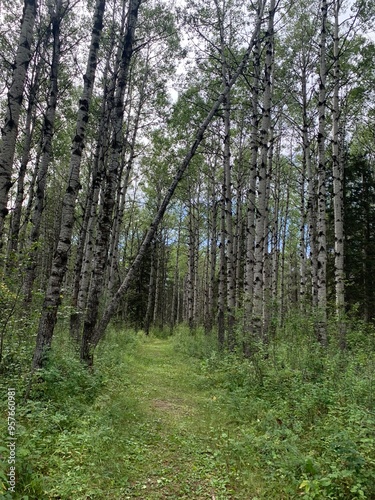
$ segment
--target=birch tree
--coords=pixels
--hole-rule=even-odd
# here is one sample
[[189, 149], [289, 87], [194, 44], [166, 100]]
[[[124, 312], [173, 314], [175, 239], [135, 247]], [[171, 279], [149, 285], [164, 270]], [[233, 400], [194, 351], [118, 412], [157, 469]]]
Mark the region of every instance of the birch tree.
[[246, 222], [246, 256], [245, 267], [244, 290], [244, 330], [245, 334], [244, 349], [245, 353], [249, 354], [251, 340], [251, 336], [247, 335], [251, 332], [251, 327], [253, 304], [253, 290], [255, 257], [254, 253], [255, 245], [255, 230], [256, 210], [255, 206], [256, 194], [256, 187], [259, 141], [259, 134], [258, 127], [260, 118], [259, 111], [260, 73], [260, 41], [259, 39], [254, 47], [253, 70], [253, 75], [251, 89], [251, 110], [250, 153], [250, 166], [249, 185], [247, 190], [246, 203], [246, 209], [247, 213]]
[[57, 312], [61, 299], [61, 289], [67, 266], [68, 253], [70, 249], [75, 210], [75, 203], [80, 186], [80, 171], [83, 149], [85, 145], [86, 131], [89, 118], [89, 112], [95, 78], [98, 56], [99, 45], [103, 26], [103, 20], [105, 5], [105, 0], [97, 0], [94, 11], [92, 32], [82, 95], [79, 102], [75, 136], [72, 141], [72, 151], [70, 163], [70, 171], [68, 184], [64, 196], [58, 245], [54, 257], [40, 319], [33, 360], [33, 369], [41, 368], [45, 361], [47, 353], [50, 348], [57, 317]]
[[115, 195], [117, 187], [123, 144], [122, 132], [124, 115], [124, 98], [128, 83], [130, 64], [133, 52], [140, 0], [130, 0], [127, 18], [127, 25], [125, 33], [115, 97], [115, 103], [112, 116], [113, 126], [110, 148], [110, 162], [105, 180], [106, 182], [102, 200], [101, 212], [99, 217], [95, 261], [87, 307], [87, 311], [84, 324], [81, 346], [81, 360], [90, 363], [90, 346], [94, 328], [96, 324], [99, 311], [99, 298], [104, 281], [104, 277], [113, 214]]
[[340, 149], [340, 110], [339, 103], [340, 81], [340, 62], [339, 31], [341, 0], [335, 0], [333, 7], [334, 12], [333, 41], [333, 74], [334, 83], [332, 105], [332, 143], [333, 205], [334, 209], [335, 259], [334, 265], [335, 269], [335, 280], [336, 312], [340, 335], [340, 344], [343, 349], [345, 346], [345, 328], [344, 324], [345, 304], [345, 296], [344, 249], [344, 232], [343, 209], [343, 181], [344, 175], [343, 168], [342, 155]]
[[255, 43], [259, 36], [265, 1], [260, 1], [260, 7], [252, 36], [248, 46], [241, 61], [237, 67], [227, 85], [221, 92], [219, 96], [212, 106], [206, 117], [196, 132], [195, 139], [192, 145], [188, 150], [173, 179], [163, 198], [160, 208], [153, 218], [136, 256], [126, 275], [124, 280], [114, 296], [105, 309], [101, 318], [97, 323], [94, 329], [90, 340], [87, 360], [90, 365], [93, 361], [93, 353], [96, 346], [104, 334], [109, 322], [116, 311], [121, 300], [128, 289], [137, 271], [161, 221], [176, 189], [202, 141], [206, 131], [213, 118], [222, 104], [227, 93], [229, 93], [246, 66], [251, 55]]
[[317, 325], [317, 335], [320, 342], [323, 346], [327, 346], [327, 254], [326, 231], [326, 81], [327, 77], [326, 58], [327, 25], [328, 15], [328, 5], [326, 0], [322, 0], [321, 13], [320, 51], [319, 74], [319, 98], [318, 109], [319, 117], [318, 136], [317, 140], [318, 144], [318, 184], [317, 239], [318, 243], [317, 266], [317, 278], [318, 282], [317, 297], [318, 316]]
[[11, 224], [9, 236], [8, 255], [8, 266], [11, 267], [13, 256], [18, 254], [22, 215], [22, 209], [26, 194], [26, 188], [25, 184], [27, 169], [31, 158], [32, 150], [35, 134], [37, 127], [37, 108], [38, 94], [44, 61], [44, 57], [34, 57], [34, 64], [31, 73], [25, 123], [23, 129], [23, 134], [22, 155], [20, 161], [20, 165], [18, 173], [17, 188], [14, 205], [13, 212], [11, 216]]
[[29, 242], [30, 248], [30, 253], [26, 270], [23, 291], [25, 304], [29, 304], [31, 300], [32, 289], [35, 277], [35, 272], [37, 264], [37, 251], [36, 244], [39, 240], [42, 217], [45, 205], [45, 193], [47, 181], [47, 173], [51, 158], [52, 146], [55, 124], [55, 119], [59, 92], [58, 81], [61, 53], [61, 24], [64, 17], [66, 15], [69, 4], [63, 5], [62, 0], [57, 0], [55, 7], [50, 6], [50, 26], [52, 38], [52, 53], [50, 73], [49, 77], [50, 85], [47, 107], [44, 116], [44, 121], [42, 131], [43, 140], [41, 146], [40, 163], [37, 174], [36, 187], [35, 205], [31, 220], [32, 226]]
[[[223, 154], [223, 186], [222, 191], [223, 195], [222, 208], [225, 223], [221, 226], [225, 236], [225, 249], [226, 253], [225, 260], [226, 296], [227, 336], [228, 347], [233, 350], [235, 345], [234, 331], [235, 321], [235, 293], [236, 289], [235, 282], [234, 247], [233, 235], [232, 184], [231, 143], [231, 105], [230, 92], [227, 92], [223, 102], [223, 119], [224, 123]], [[231, 38], [230, 28], [231, 22], [230, 18], [231, 14], [228, 5], [223, 4], [222, 10], [220, 9], [217, 1], [215, 1], [217, 18], [219, 27], [219, 50], [221, 69], [222, 84], [225, 89], [230, 79], [230, 69], [227, 58], [227, 53], [229, 49], [230, 39], [227, 43], [225, 29], [226, 25], [229, 26], [227, 37]]]
[[11, 85], [8, 92], [5, 123], [2, 128], [2, 139], [0, 147], [0, 247], [3, 242], [4, 220], [8, 212], [7, 204], [9, 191], [12, 185], [12, 174], [20, 114], [24, 91], [25, 81], [29, 64], [32, 54], [32, 43], [34, 26], [37, 9], [37, 0], [25, 0], [21, 24], [21, 30], [14, 66]]
[[265, 288], [264, 275], [264, 271], [265, 255], [268, 251], [266, 242], [268, 230], [267, 225], [267, 180], [268, 158], [271, 124], [271, 78], [273, 51], [274, 21], [276, 5], [276, 0], [271, 0], [269, 8], [267, 33], [266, 38], [266, 51], [263, 82], [264, 86], [263, 95], [263, 108], [260, 132], [260, 153], [257, 186], [257, 190], [256, 207], [257, 211], [255, 231], [254, 271], [253, 282], [252, 328], [256, 338], [260, 339], [266, 335], [263, 324], [264, 292]]

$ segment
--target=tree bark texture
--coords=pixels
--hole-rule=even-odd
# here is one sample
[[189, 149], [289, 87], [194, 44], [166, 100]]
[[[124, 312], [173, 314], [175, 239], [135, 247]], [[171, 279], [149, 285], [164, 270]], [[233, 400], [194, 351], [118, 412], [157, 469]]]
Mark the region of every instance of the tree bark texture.
[[72, 141], [72, 151], [70, 165], [70, 172], [68, 184], [63, 201], [59, 239], [56, 251], [53, 260], [51, 272], [48, 282], [39, 325], [33, 360], [33, 369], [37, 369], [43, 366], [47, 352], [50, 348], [57, 317], [57, 311], [60, 304], [61, 287], [65, 276], [74, 222], [75, 204], [80, 187], [80, 169], [83, 150], [85, 143], [87, 126], [89, 119], [89, 112], [97, 64], [98, 53], [102, 30], [105, 5], [105, 0], [97, 0], [95, 7], [92, 33], [86, 72], [84, 78], [84, 86], [79, 105], [75, 135]]
[[318, 287], [317, 294], [318, 315], [317, 324], [317, 335], [320, 342], [323, 346], [327, 346], [327, 270], [326, 216], [326, 132], [325, 128], [326, 124], [326, 79], [327, 75], [326, 60], [326, 46], [328, 9], [327, 0], [322, 0], [321, 17], [320, 60], [319, 108], [318, 109], [319, 117], [318, 140], [318, 210], [317, 231], [318, 235], [317, 272]]
[[336, 314], [338, 323], [339, 335], [339, 340], [341, 348], [345, 348], [346, 344], [345, 336], [345, 323], [344, 319], [345, 309], [345, 282], [344, 259], [344, 250], [343, 189], [344, 167], [340, 150], [340, 106], [339, 102], [340, 80], [339, 27], [339, 17], [341, 4], [341, 0], [335, 0], [334, 5], [334, 27], [333, 50], [333, 60], [334, 82], [332, 109], [332, 152], [333, 174], [333, 197], [334, 219], [335, 251], [335, 260], [334, 264], [335, 272], [335, 290]]
[[24, 301], [26, 305], [31, 303], [33, 286], [36, 275], [38, 252], [36, 245], [39, 239], [40, 235], [42, 216], [45, 206], [45, 194], [48, 169], [50, 164], [55, 123], [55, 119], [58, 99], [58, 77], [61, 54], [61, 42], [60, 35], [61, 23], [63, 19], [64, 12], [61, 0], [57, 0], [55, 10], [51, 9], [51, 28], [53, 44], [50, 74], [50, 87], [47, 108], [45, 112], [42, 133], [43, 138], [41, 148], [41, 155], [36, 182], [35, 204], [31, 220], [32, 226], [29, 241], [30, 253], [26, 270], [23, 289]]
[[267, 223], [267, 216], [268, 212], [267, 201], [268, 156], [269, 150], [269, 143], [271, 127], [271, 78], [273, 55], [273, 29], [275, 10], [275, 0], [271, 0], [269, 9], [267, 34], [266, 43], [266, 52], [263, 83], [264, 83], [263, 98], [263, 111], [260, 132], [260, 154], [257, 187], [257, 213], [255, 229], [254, 274], [253, 289], [252, 328], [255, 338], [262, 339], [266, 334], [263, 323], [264, 293], [264, 271], [265, 253], [268, 251], [266, 243], [268, 230]]
[[11, 85], [8, 92], [5, 123], [2, 129], [2, 139], [0, 147], [0, 248], [3, 241], [4, 220], [8, 212], [7, 204], [9, 191], [12, 185], [11, 179], [18, 131], [19, 120], [24, 91], [25, 81], [28, 68], [31, 57], [31, 49], [35, 19], [37, 10], [37, 0], [25, 0], [23, 14], [21, 24], [21, 31], [17, 49]]
[[98, 224], [96, 250], [90, 290], [87, 307], [87, 311], [84, 322], [81, 349], [81, 360], [90, 365], [92, 361], [91, 347], [94, 330], [97, 321], [99, 310], [100, 296], [104, 281], [105, 269], [107, 262], [107, 254], [109, 246], [113, 212], [115, 203], [115, 195], [117, 187], [123, 147], [123, 125], [125, 92], [128, 84], [130, 64], [133, 53], [133, 49], [135, 38], [135, 32], [138, 19], [138, 13], [141, 0], [130, 0], [127, 23], [117, 84], [113, 117], [113, 129], [110, 147], [111, 150], [108, 171], [106, 175], [106, 182]]

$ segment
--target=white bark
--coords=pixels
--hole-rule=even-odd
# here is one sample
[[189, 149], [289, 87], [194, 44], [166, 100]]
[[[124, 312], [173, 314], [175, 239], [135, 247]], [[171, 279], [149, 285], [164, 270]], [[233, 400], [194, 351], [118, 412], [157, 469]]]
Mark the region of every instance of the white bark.
[[322, 0], [322, 21], [320, 45], [320, 78], [319, 101], [318, 157], [318, 218], [317, 222], [318, 242], [318, 255], [317, 262], [318, 268], [317, 272], [318, 286], [317, 295], [318, 309], [317, 335], [320, 342], [323, 346], [327, 346], [327, 295], [326, 272], [327, 260], [326, 237], [326, 147], [325, 143], [326, 139], [325, 121], [326, 105], [326, 78], [327, 74], [326, 63], [327, 16], [328, 12], [327, 0]]
[[105, 6], [105, 0], [98, 0], [95, 7], [93, 27], [86, 71], [84, 78], [84, 86], [79, 105], [75, 135], [72, 141], [72, 151], [70, 165], [70, 173], [68, 185], [64, 196], [58, 245], [54, 256], [51, 273], [49, 278], [40, 320], [33, 360], [33, 369], [41, 368], [45, 360], [45, 356], [51, 345], [60, 300], [61, 289], [67, 266], [68, 253], [70, 248], [74, 221], [75, 207], [77, 195], [80, 188], [80, 169], [83, 150], [85, 143], [87, 126], [89, 118], [89, 112], [97, 64], [97, 58], [103, 23], [103, 18]]
[[254, 276], [253, 285], [252, 329], [256, 338], [261, 339], [265, 334], [263, 322], [264, 312], [264, 267], [266, 247], [267, 229], [267, 177], [269, 145], [271, 126], [271, 78], [272, 64], [273, 42], [273, 27], [275, 11], [275, 0], [271, 0], [269, 10], [266, 51], [263, 99], [263, 111], [260, 132], [260, 139], [261, 147], [257, 186], [257, 214], [255, 228]]
[[[252, 89], [252, 96], [251, 137], [251, 149], [250, 170], [249, 185], [247, 195], [247, 210], [246, 233], [246, 256], [244, 286], [244, 326], [245, 336], [251, 330], [251, 319], [253, 299], [254, 263], [255, 258], [254, 254], [255, 236], [255, 220], [256, 210], [255, 206], [257, 170], [259, 142], [259, 133], [258, 129], [259, 121], [259, 113], [258, 109], [259, 101], [260, 69], [260, 41], [258, 40], [254, 47], [253, 68], [254, 73]], [[245, 351], [247, 351], [249, 346], [244, 345]], [[245, 344], [249, 344], [246, 339]]]
[[340, 112], [339, 101], [340, 79], [339, 40], [339, 16], [341, 4], [341, 0], [335, 0], [334, 5], [334, 28], [333, 51], [334, 65], [333, 69], [334, 73], [334, 84], [332, 110], [332, 150], [333, 172], [333, 197], [334, 219], [335, 249], [335, 264], [334, 262], [335, 274], [336, 310], [336, 314], [338, 321], [341, 348], [345, 347], [345, 329], [344, 325], [345, 301], [345, 283], [344, 260], [344, 236], [343, 205], [343, 188], [344, 168], [340, 151]]
[[32, 226], [29, 240], [30, 250], [30, 254], [25, 276], [23, 291], [25, 304], [30, 304], [32, 297], [32, 290], [36, 274], [38, 251], [35, 245], [39, 239], [43, 212], [45, 207], [45, 193], [47, 182], [47, 174], [51, 159], [53, 135], [54, 136], [55, 120], [58, 98], [58, 77], [61, 54], [61, 47], [60, 30], [64, 12], [61, 0], [57, 0], [55, 10], [51, 9], [51, 25], [53, 45], [51, 66], [50, 73], [50, 88], [46, 112], [45, 112], [42, 132], [43, 136], [43, 140], [41, 146], [41, 156], [36, 183], [35, 205], [31, 220]]
[[[30, 160], [30, 153], [32, 146], [35, 128], [37, 106], [36, 108], [36, 95], [38, 90], [42, 63], [38, 63], [34, 68], [29, 94], [28, 104], [25, 124], [24, 129], [24, 134], [23, 149], [17, 183], [17, 191], [13, 213], [11, 226], [9, 246], [9, 252], [15, 254], [18, 252], [19, 245], [22, 213], [22, 208], [25, 197], [25, 180], [27, 168]], [[10, 262], [10, 266], [12, 266], [12, 262]]]
[[12, 185], [11, 179], [18, 131], [19, 120], [24, 90], [24, 86], [28, 67], [31, 57], [31, 47], [37, 7], [37, 0], [25, 0], [22, 20], [21, 25], [21, 32], [18, 44], [11, 84], [7, 98], [7, 103], [5, 123], [2, 129], [2, 139], [0, 147], [0, 247], [3, 241], [4, 220], [8, 212], [7, 204], [9, 191]]
[[119, 74], [115, 96], [115, 104], [111, 118], [113, 125], [109, 166], [106, 175], [106, 182], [103, 194], [98, 226], [96, 250], [90, 290], [88, 300], [87, 312], [85, 317], [81, 347], [81, 359], [89, 364], [91, 363], [91, 340], [97, 320], [99, 309], [100, 295], [104, 282], [105, 270], [107, 262], [107, 254], [109, 246], [112, 220], [119, 174], [122, 161], [123, 139], [123, 126], [125, 93], [129, 79], [130, 64], [133, 53], [133, 48], [138, 17], [138, 12], [141, 0], [131, 0], [128, 9], [127, 27], [125, 33]]

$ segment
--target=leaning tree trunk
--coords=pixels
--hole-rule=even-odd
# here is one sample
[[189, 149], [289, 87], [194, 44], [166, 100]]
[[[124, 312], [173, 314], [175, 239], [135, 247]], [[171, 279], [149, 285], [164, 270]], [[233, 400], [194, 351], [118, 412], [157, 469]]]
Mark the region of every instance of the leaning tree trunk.
[[29, 93], [28, 105], [24, 130], [24, 135], [23, 150], [18, 174], [17, 189], [10, 231], [9, 252], [11, 259], [9, 267], [13, 266], [12, 256], [17, 254], [19, 248], [22, 210], [25, 194], [25, 180], [27, 168], [30, 158], [30, 153], [32, 146], [34, 133], [36, 125], [36, 114], [37, 110], [36, 101], [36, 97], [38, 90], [41, 70], [43, 62], [39, 62], [35, 67], [33, 74], [32, 81]]
[[43, 366], [47, 352], [50, 348], [57, 317], [57, 312], [60, 302], [61, 287], [66, 273], [68, 254], [70, 248], [74, 221], [76, 199], [80, 188], [80, 169], [83, 150], [85, 143], [87, 126], [89, 118], [89, 112], [97, 64], [97, 59], [102, 30], [105, 5], [105, 0], [97, 0], [94, 15], [94, 20], [86, 72], [84, 76], [84, 86], [79, 105], [75, 135], [72, 141], [72, 152], [70, 166], [69, 182], [63, 200], [60, 232], [56, 251], [54, 257], [41, 314], [33, 360], [33, 369], [37, 369]]
[[[280, 259], [280, 247], [282, 243], [280, 233], [280, 213], [282, 206], [281, 200], [285, 187], [285, 181], [282, 176], [281, 147], [281, 136], [279, 133], [276, 147], [276, 151], [274, 163], [272, 183], [274, 187], [273, 200], [273, 215], [271, 216], [270, 227], [269, 246], [270, 244], [270, 266], [269, 266], [271, 274], [270, 290], [270, 294], [272, 305], [272, 312], [275, 318], [277, 318], [277, 324], [279, 324], [281, 316], [280, 309], [279, 281], [280, 275], [279, 269]], [[280, 125], [280, 130], [282, 130], [282, 125]]]
[[261, 0], [258, 17], [251, 40], [243, 58], [228, 84], [223, 90], [209, 112], [196, 134], [196, 138], [177, 171], [166, 193], [159, 209], [152, 221], [134, 260], [128, 271], [126, 276], [116, 293], [105, 309], [102, 317], [96, 326], [92, 336], [91, 347], [92, 347], [91, 358], [92, 359], [93, 350], [103, 336], [108, 325], [112, 317], [117, 310], [123, 296], [127, 291], [135, 275], [141, 264], [145, 254], [150, 244], [178, 185], [202, 141], [205, 133], [208, 127], [224, 100], [226, 95], [233, 86], [243, 71], [248, 62], [254, 46], [259, 35], [262, 22], [265, 0]]
[[129, 149], [128, 153], [129, 155], [125, 167], [125, 174], [123, 184], [119, 183], [119, 189], [118, 196], [119, 202], [116, 208], [116, 213], [112, 231], [112, 237], [110, 255], [110, 265], [108, 281], [108, 285], [109, 297], [111, 297], [115, 291], [115, 286], [117, 282], [115, 276], [115, 272], [119, 265], [118, 258], [118, 248], [120, 233], [120, 226], [124, 214], [126, 197], [129, 184], [130, 174], [132, 170], [134, 161], [136, 157], [136, 150], [135, 150], [139, 127], [142, 109], [146, 101], [146, 86], [148, 78], [148, 67], [146, 70], [141, 86], [139, 100], [136, 110], [131, 140], [128, 145]]
[[4, 220], [8, 213], [7, 204], [9, 191], [12, 185], [11, 178], [17, 138], [19, 121], [23, 98], [25, 81], [29, 63], [31, 58], [31, 47], [35, 20], [37, 8], [37, 0], [24, 0], [24, 6], [23, 15], [21, 23], [21, 32], [18, 45], [12, 77], [11, 85], [8, 91], [5, 124], [1, 130], [2, 134], [2, 139], [0, 147], [0, 249], [3, 242]]
[[[95, 236], [98, 214], [98, 202], [100, 194], [100, 190], [103, 174], [103, 166], [96, 157], [94, 160], [94, 169], [91, 182], [87, 196], [84, 217], [77, 251], [75, 267], [75, 275], [72, 299], [72, 305], [73, 309], [70, 319], [70, 331], [72, 339], [77, 343], [80, 341], [81, 326], [87, 300], [87, 296], [90, 284], [93, 255], [94, 254]], [[101, 147], [107, 142], [107, 136], [103, 134], [100, 141]]]
[[135, 33], [138, 17], [138, 12], [141, 0], [131, 0], [129, 5], [127, 25], [123, 46], [120, 70], [117, 85], [113, 118], [113, 130], [111, 144], [111, 154], [108, 171], [106, 177], [106, 186], [103, 194], [101, 212], [98, 225], [97, 245], [91, 284], [87, 305], [87, 313], [85, 317], [83, 331], [81, 347], [81, 360], [89, 365], [92, 363], [91, 348], [93, 334], [98, 316], [101, 291], [104, 283], [104, 279], [114, 206], [114, 202], [117, 186], [123, 146], [123, 138], [122, 131], [123, 125], [125, 93], [128, 83], [130, 64], [133, 54], [133, 47], [135, 39]]
[[[92, 263], [95, 241], [95, 236], [98, 214], [98, 202], [104, 174], [106, 150], [108, 150], [111, 125], [111, 115], [114, 103], [115, 82], [107, 76], [110, 74], [111, 58], [115, 44], [115, 38], [113, 35], [107, 54], [107, 60], [103, 76], [104, 84], [104, 89], [96, 144], [91, 175], [91, 183], [86, 198], [86, 205], [85, 210], [76, 257], [72, 298], [72, 305], [73, 309], [70, 320], [70, 331], [72, 339], [78, 344], [81, 339], [81, 327], [86, 306], [91, 276]], [[119, 62], [117, 57], [113, 73], [117, 74]]]

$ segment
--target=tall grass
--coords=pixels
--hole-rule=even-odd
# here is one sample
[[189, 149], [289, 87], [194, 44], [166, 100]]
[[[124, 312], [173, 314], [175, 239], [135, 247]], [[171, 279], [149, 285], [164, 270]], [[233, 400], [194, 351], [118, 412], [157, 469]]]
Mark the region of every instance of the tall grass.
[[235, 467], [239, 469], [244, 482], [252, 483], [252, 476], [262, 477], [266, 486], [258, 498], [349, 499], [375, 499], [375, 410], [374, 405], [375, 361], [375, 332], [373, 327], [360, 323], [351, 326], [348, 332], [348, 350], [339, 351], [335, 337], [335, 324], [330, 325], [331, 345], [325, 350], [315, 341], [312, 320], [295, 315], [290, 317], [282, 329], [278, 329], [268, 345], [260, 346], [250, 359], [243, 358], [240, 353], [218, 352], [214, 337], [207, 337], [199, 330], [194, 337], [185, 328], [180, 328], [174, 339], [176, 349], [200, 360], [201, 371], [205, 376], [205, 384], [210, 385], [228, 414], [236, 430], [227, 448]]
[[[113, 328], [109, 330], [106, 341], [98, 348], [94, 370], [89, 372], [79, 361], [75, 349], [70, 340], [66, 329], [59, 327], [57, 331], [47, 364], [34, 378], [28, 401], [23, 400], [29, 379], [30, 357], [25, 357], [32, 352], [32, 344], [29, 339], [26, 350], [21, 343], [19, 357], [3, 359], [10, 368], [2, 378], [0, 386], [2, 395], [6, 395], [7, 387], [14, 387], [16, 391], [17, 480], [15, 497], [8, 491], [7, 480], [8, 467], [6, 446], [0, 446], [0, 497], [5, 499], [12, 498], [40, 500], [50, 498], [86, 498], [90, 494], [99, 498], [103, 493], [93, 479], [100, 483], [100, 472], [91, 470], [90, 461], [100, 460], [100, 451], [96, 449], [99, 441], [98, 437], [102, 431], [109, 432], [108, 422], [103, 416], [103, 407], [98, 402], [115, 378], [116, 383], [126, 385], [122, 379], [124, 352], [135, 350], [138, 340], [136, 333], [132, 331], [118, 331]], [[0, 419], [0, 434], [5, 437], [8, 435], [6, 418]], [[2, 397], [0, 404], [1, 414], [6, 417], [6, 397]]]

